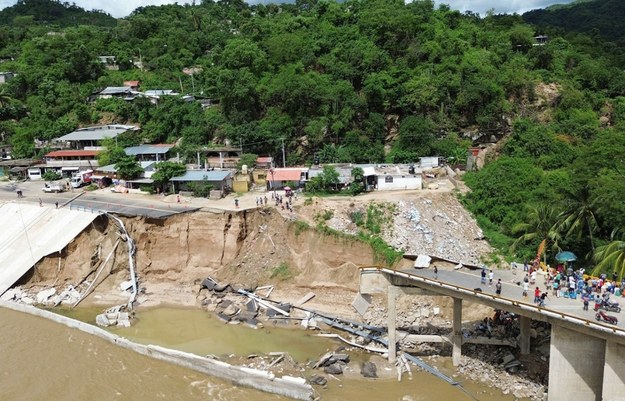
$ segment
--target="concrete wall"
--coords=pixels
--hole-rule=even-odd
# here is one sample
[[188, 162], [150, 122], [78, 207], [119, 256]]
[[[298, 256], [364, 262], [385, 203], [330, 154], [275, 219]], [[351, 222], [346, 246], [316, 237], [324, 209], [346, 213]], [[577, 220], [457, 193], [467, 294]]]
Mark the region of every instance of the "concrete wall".
[[610, 341], [608, 341], [606, 345], [605, 356], [605, 364], [603, 382], [603, 400], [610, 401], [625, 401], [625, 345], [620, 344]]
[[239, 385], [300, 400], [313, 400], [313, 389], [304, 379], [288, 376], [276, 377], [270, 372], [253, 369], [240, 366], [230, 365], [224, 362], [185, 352], [164, 348], [159, 346], [138, 344], [108, 332], [98, 327], [76, 320], [31, 306], [2, 301], [0, 301], [0, 307], [6, 308], [45, 318], [64, 325], [101, 338], [112, 343], [146, 356], [172, 363], [222, 379], [227, 380]]
[[[422, 179], [421, 175], [407, 175], [378, 175], [377, 178], [378, 178], [377, 185], [378, 190], [403, 190], [418, 189], [422, 189]], [[392, 177], [393, 182], [386, 182], [386, 177]]]
[[602, 339], [582, 334], [553, 324], [551, 332], [550, 359], [548, 401], [602, 401], [603, 377], [606, 341]]

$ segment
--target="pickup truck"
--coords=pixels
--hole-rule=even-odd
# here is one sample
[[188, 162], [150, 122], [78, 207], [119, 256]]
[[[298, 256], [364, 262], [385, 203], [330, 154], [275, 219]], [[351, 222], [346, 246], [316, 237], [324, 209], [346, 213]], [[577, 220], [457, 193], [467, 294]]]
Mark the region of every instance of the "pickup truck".
[[64, 192], [66, 186], [62, 183], [56, 183], [52, 182], [50, 183], [45, 183], [43, 188], [41, 189], [45, 192], [50, 193], [57, 193]]

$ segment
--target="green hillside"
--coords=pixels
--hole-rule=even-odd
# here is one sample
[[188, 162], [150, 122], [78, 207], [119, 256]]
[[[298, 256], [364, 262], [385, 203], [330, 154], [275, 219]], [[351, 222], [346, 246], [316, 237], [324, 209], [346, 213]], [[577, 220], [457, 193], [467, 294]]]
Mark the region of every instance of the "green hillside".
[[0, 25], [22, 25], [41, 24], [65, 27], [78, 25], [115, 26], [116, 20], [109, 15], [101, 11], [87, 11], [69, 2], [62, 2], [58, 0], [18, 0], [16, 4], [0, 11]]
[[541, 10], [536, 10], [523, 14], [523, 18], [526, 22], [547, 28], [559, 28], [567, 32], [574, 32], [590, 34], [592, 35], [599, 34], [611, 41], [622, 41], [625, 37], [625, 31], [623, 28], [623, 21], [625, 17], [625, 2], [618, 0], [595, 0], [591, 1], [576, 2], [565, 6]]

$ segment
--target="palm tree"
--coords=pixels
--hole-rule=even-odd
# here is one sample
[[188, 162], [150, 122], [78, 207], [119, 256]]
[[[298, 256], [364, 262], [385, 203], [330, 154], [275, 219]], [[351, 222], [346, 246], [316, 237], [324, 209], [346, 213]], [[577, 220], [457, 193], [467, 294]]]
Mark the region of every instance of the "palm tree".
[[[512, 247], [514, 249], [522, 243], [526, 243], [532, 241], [545, 241], [545, 243], [551, 242], [551, 248], [558, 248], [558, 242], [560, 238], [559, 233], [554, 229], [559, 215], [557, 210], [551, 206], [546, 204], [541, 204], [531, 207], [527, 214], [527, 222], [519, 223], [512, 228], [512, 232], [516, 234], [521, 234], [513, 244]], [[546, 253], [543, 253], [543, 261], [546, 265]]]
[[566, 209], [560, 214], [556, 228], [558, 232], [567, 236], [574, 236], [579, 239], [587, 231], [591, 248], [594, 254], [594, 244], [593, 233], [598, 229], [598, 223], [595, 215], [596, 205], [596, 201], [591, 198], [590, 189], [585, 185], [577, 194], [569, 193], [569, 198], [566, 204]]
[[625, 274], [625, 235], [623, 235], [623, 231], [619, 229], [615, 229], [612, 233], [611, 238], [611, 242], [606, 245], [601, 246], [597, 248], [593, 256], [594, 261], [597, 263], [596, 267], [592, 270], [593, 275], [598, 275], [604, 272], [612, 271], [617, 273], [619, 279], [622, 279]]

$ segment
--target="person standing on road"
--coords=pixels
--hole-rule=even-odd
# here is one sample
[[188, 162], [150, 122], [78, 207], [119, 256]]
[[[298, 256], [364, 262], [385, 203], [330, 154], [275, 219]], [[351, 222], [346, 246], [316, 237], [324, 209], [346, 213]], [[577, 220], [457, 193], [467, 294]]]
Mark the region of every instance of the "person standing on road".
[[492, 284], [494, 277], [494, 273], [491, 269], [489, 272], [489, 285], [492, 286]]
[[539, 287], [538, 286], [535, 288], [534, 295], [534, 303], [538, 303], [540, 298], [541, 292]]
[[496, 293], [497, 295], [501, 295], [502, 287], [501, 279], [498, 279], [498, 282], [496, 284]]
[[43, 205], [42, 204], [42, 200], [43, 199], [39, 198], [39, 206], [42, 207]]
[[582, 297], [583, 305], [583, 310], [588, 311], [589, 305], [589, 298], [588, 294], [584, 294]]
[[523, 291], [522, 296], [527, 299], [529, 287], [529, 283], [528, 281], [524, 281], [523, 284]]
[[482, 268], [481, 275], [481, 284], [486, 284], [486, 274], [487, 276], [486, 269], [484, 268]]
[[434, 266], [434, 278], [437, 279], [438, 279], [438, 271], [437, 266]]

